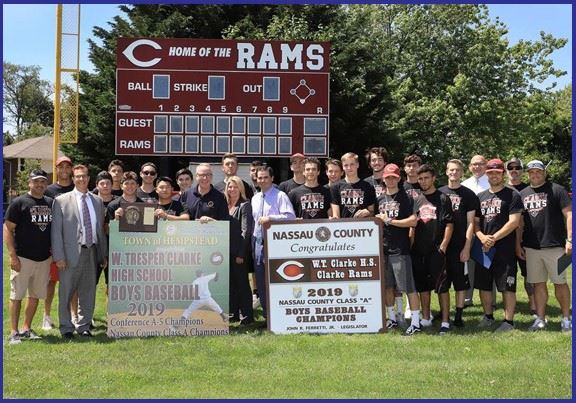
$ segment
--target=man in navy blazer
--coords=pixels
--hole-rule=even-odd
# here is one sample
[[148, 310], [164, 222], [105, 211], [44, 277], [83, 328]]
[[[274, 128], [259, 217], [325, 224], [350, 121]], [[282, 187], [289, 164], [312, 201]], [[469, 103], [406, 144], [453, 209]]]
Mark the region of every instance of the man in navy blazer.
[[60, 330], [62, 337], [66, 339], [72, 339], [75, 327], [71, 320], [69, 306], [74, 290], [78, 289], [79, 301], [79, 318], [76, 328], [77, 333], [84, 337], [92, 337], [89, 328], [93, 318], [96, 290], [96, 275], [98, 265], [107, 266], [107, 246], [104, 229], [104, 207], [101, 199], [88, 192], [89, 176], [88, 168], [83, 165], [76, 165], [73, 169], [73, 180], [75, 187], [73, 191], [60, 195], [55, 199], [53, 207], [53, 219], [51, 231], [52, 250], [53, 258], [59, 270], [60, 283], [59, 290], [59, 308]]

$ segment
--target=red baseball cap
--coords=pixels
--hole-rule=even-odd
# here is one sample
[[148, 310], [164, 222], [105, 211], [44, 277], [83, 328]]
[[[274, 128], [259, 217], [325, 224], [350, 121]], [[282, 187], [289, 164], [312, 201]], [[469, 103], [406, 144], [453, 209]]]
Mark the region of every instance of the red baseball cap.
[[72, 162], [70, 158], [66, 156], [61, 156], [56, 160], [56, 164], [55, 165], [57, 166], [64, 162], [66, 162], [72, 165]]
[[304, 159], [306, 158], [303, 154], [299, 153], [295, 153], [290, 157], [290, 161], [292, 164], [295, 160], [300, 159]]
[[486, 168], [486, 172], [500, 172], [500, 173], [504, 172], [504, 164], [502, 160], [498, 159], [492, 159], [487, 162]]
[[384, 168], [382, 177], [385, 178], [391, 176], [398, 178], [400, 178], [400, 171], [399, 167], [395, 164], [393, 163], [389, 163], [391, 164], [387, 164]]

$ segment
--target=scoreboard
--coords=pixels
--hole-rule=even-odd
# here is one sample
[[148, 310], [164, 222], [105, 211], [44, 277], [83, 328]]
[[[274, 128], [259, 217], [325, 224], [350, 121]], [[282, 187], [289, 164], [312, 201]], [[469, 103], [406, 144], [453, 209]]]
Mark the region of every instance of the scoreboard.
[[247, 41], [235, 40], [144, 38], [119, 38], [117, 47], [116, 94], [116, 155], [188, 156], [219, 156], [230, 151], [240, 156], [267, 157], [283, 157], [298, 152], [308, 156], [326, 157], [328, 153], [329, 135], [329, 43], [302, 41]]

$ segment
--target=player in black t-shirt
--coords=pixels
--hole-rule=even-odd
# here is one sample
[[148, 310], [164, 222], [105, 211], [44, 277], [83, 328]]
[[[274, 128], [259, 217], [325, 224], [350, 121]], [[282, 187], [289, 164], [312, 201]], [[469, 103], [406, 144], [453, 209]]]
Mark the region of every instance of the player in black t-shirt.
[[121, 185], [123, 192], [122, 196], [110, 202], [107, 207], [107, 213], [105, 223], [105, 229], [108, 234], [108, 223], [112, 220], [119, 219], [124, 213], [122, 206], [127, 203], [140, 202], [144, 201], [136, 196], [138, 185], [138, 178], [136, 173], [132, 171], [128, 171], [123, 174], [121, 181]]
[[300, 153], [295, 153], [290, 158], [290, 169], [293, 173], [293, 178], [287, 180], [280, 183], [277, 187], [287, 195], [291, 192], [290, 191], [301, 185], [305, 182], [305, 178], [303, 173], [304, 167], [304, 163], [305, 156]]
[[451, 202], [447, 196], [436, 189], [434, 183], [436, 179], [436, 172], [430, 165], [424, 164], [418, 170], [418, 181], [422, 190], [422, 196], [418, 201], [418, 218], [411, 255], [416, 288], [419, 293], [422, 307], [422, 318], [421, 325], [425, 327], [431, 326], [432, 318], [430, 308], [431, 291], [434, 290], [439, 296], [442, 319], [440, 334], [448, 333], [450, 327], [449, 320], [450, 309], [449, 304], [449, 286], [446, 275], [445, 256], [453, 231], [453, 215]]
[[136, 196], [142, 200], [147, 203], [154, 204], [158, 203], [158, 196], [155, 190], [154, 182], [157, 176], [158, 171], [155, 164], [151, 162], [145, 162], [141, 167], [140, 175], [142, 182], [141, 186], [137, 189]]
[[527, 164], [530, 186], [526, 188], [520, 193], [525, 210], [523, 216], [524, 220], [523, 243], [527, 264], [528, 280], [534, 284], [534, 289], [537, 317], [530, 330], [539, 330], [546, 327], [545, 311], [548, 298], [547, 283], [548, 277], [554, 285], [556, 297], [559, 303], [562, 314], [561, 331], [571, 331], [570, 306], [571, 293], [567, 282], [566, 270], [558, 274], [558, 260], [563, 254], [572, 255], [572, 213], [571, 200], [566, 190], [560, 185], [547, 181], [545, 167], [541, 161], [535, 160]]
[[[237, 176], [238, 166], [238, 158], [235, 154], [231, 153], [225, 153], [222, 158], [222, 171], [224, 172], [225, 178], [212, 186], [219, 191], [224, 194], [226, 186], [227, 179], [233, 176]], [[254, 193], [252, 188], [246, 181], [242, 180], [244, 186], [247, 199], [249, 200], [253, 197]]]
[[467, 263], [470, 257], [470, 251], [474, 235], [474, 221], [475, 213], [478, 207], [478, 198], [473, 191], [461, 185], [461, 181], [464, 171], [464, 166], [461, 160], [455, 159], [448, 161], [445, 172], [448, 177], [448, 185], [441, 187], [440, 191], [448, 196], [452, 204], [454, 229], [446, 254], [447, 284], [454, 284], [455, 294], [455, 317], [453, 324], [458, 327], [464, 326], [462, 315], [464, 307], [466, 290], [470, 289], [470, 283], [467, 271]]
[[490, 267], [481, 267], [482, 263], [478, 261], [479, 267], [475, 272], [474, 287], [480, 290], [480, 296], [484, 311], [484, 316], [478, 327], [490, 327], [494, 323], [492, 287], [494, 282], [498, 291], [502, 292], [504, 305], [504, 322], [495, 330], [499, 332], [515, 329], [513, 321], [516, 303], [516, 275], [517, 271], [515, 255], [516, 237], [515, 231], [519, 224], [523, 208], [519, 193], [510, 187], [505, 186], [504, 175], [504, 163], [498, 159], [493, 159], [487, 162], [486, 172], [490, 186], [488, 190], [483, 191], [478, 194], [480, 205], [475, 217], [475, 233], [485, 252], [495, 247], [495, 252]]
[[373, 186], [376, 194], [377, 199], [381, 194], [385, 193], [385, 185], [382, 176], [384, 168], [388, 161], [388, 154], [387, 150], [383, 147], [371, 147], [367, 152], [365, 157], [368, 164], [372, 171], [372, 175], [363, 180], [367, 182]]
[[[40, 169], [35, 169], [30, 173], [28, 182], [29, 192], [14, 199], [7, 209], [3, 229], [4, 240], [10, 259], [11, 272], [10, 277], [11, 282], [9, 309], [11, 333], [9, 339], [9, 344], [15, 344], [20, 343], [21, 339], [40, 339], [31, 328], [32, 321], [37, 309], [39, 299], [45, 298], [50, 274], [51, 246], [52, 198], [45, 196], [48, 181], [46, 172]], [[22, 331], [19, 332], [18, 325], [21, 309], [21, 301], [25, 296], [28, 291], [28, 299]]]
[[320, 173], [321, 165], [320, 161], [316, 158], [308, 158], [304, 160], [304, 169], [305, 183], [291, 191], [288, 196], [293, 206], [295, 212], [296, 218], [309, 219], [325, 219], [329, 217], [328, 214], [330, 207], [331, 197], [330, 190], [322, 186], [318, 182], [318, 178]]
[[173, 182], [171, 178], [167, 177], [159, 177], [156, 181], [156, 190], [159, 199], [157, 208], [154, 213], [159, 219], [168, 220], [189, 220], [189, 216], [185, 211], [183, 204], [179, 201], [172, 198], [173, 190]]
[[396, 291], [406, 293], [408, 297], [409, 307], [411, 311], [411, 324], [406, 331], [407, 336], [420, 332], [420, 304], [414, 282], [410, 252], [409, 228], [416, 225], [417, 219], [414, 201], [398, 186], [400, 179], [400, 171], [398, 166], [394, 164], [388, 164], [383, 170], [383, 178], [385, 182], [385, 192], [379, 196], [377, 201], [378, 211], [377, 217], [384, 221], [384, 252], [386, 260], [385, 271], [385, 299], [387, 314], [387, 328], [391, 329], [397, 327], [400, 316], [404, 315], [401, 309], [397, 314], [394, 306]]
[[333, 218], [361, 218], [373, 216], [376, 199], [374, 188], [369, 184], [361, 180], [358, 176], [358, 172], [359, 164], [357, 155], [353, 153], [347, 153], [342, 156], [341, 160], [345, 174], [345, 178], [331, 187], [331, 192], [332, 200], [331, 202]]
[[325, 163], [325, 173], [328, 179], [328, 183], [324, 186], [329, 189], [335, 184], [339, 182], [342, 178], [343, 173], [342, 164], [340, 160], [334, 159], [328, 159]]
[[417, 199], [422, 193], [421, 188], [418, 182], [418, 170], [422, 164], [422, 160], [419, 155], [412, 154], [404, 158], [404, 170], [406, 174], [406, 179], [401, 185], [402, 187], [413, 199]]
[[[523, 170], [523, 165], [521, 160], [517, 158], [513, 158], [506, 162], [506, 171], [509, 179], [507, 184], [520, 192], [529, 185], [521, 181]], [[520, 268], [521, 275], [524, 277], [524, 288], [528, 297], [531, 314], [537, 317], [534, 298], [534, 286], [527, 281], [527, 273], [526, 260], [520, 257], [522, 255], [517, 253], [517, 261]], [[523, 224], [523, 220], [521, 220], [520, 225], [516, 232], [522, 231]]]

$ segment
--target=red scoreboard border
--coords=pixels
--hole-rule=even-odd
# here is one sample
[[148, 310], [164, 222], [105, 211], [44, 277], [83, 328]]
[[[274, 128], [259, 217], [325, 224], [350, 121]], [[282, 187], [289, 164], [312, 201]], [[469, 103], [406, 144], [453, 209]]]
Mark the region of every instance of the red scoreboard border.
[[119, 38], [117, 51], [115, 148], [117, 155], [215, 157], [227, 152], [234, 152], [239, 156], [262, 157], [285, 157], [297, 152], [310, 156], [327, 157], [329, 144], [329, 60], [330, 44], [326, 42], [292, 41], [255, 41], [169, 38]]

